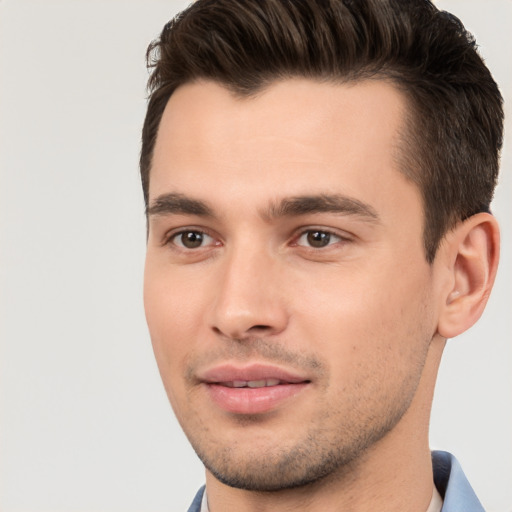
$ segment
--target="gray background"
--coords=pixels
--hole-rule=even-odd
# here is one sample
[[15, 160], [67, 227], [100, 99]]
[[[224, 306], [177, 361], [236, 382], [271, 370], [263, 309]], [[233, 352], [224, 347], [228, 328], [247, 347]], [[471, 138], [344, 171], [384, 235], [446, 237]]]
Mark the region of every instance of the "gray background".
[[[142, 273], [145, 241], [143, 207], [137, 171], [140, 131], [145, 105], [144, 49], [171, 16], [187, 4], [177, 1], [147, 0], [0, 0], [0, 338], [0, 510], [6, 512], [185, 511], [203, 477], [202, 469], [172, 415], [153, 360], [142, 308]], [[502, 263], [495, 289], [484, 317], [472, 330], [449, 343], [441, 369], [433, 413], [431, 439], [432, 447], [448, 449], [457, 455], [475, 489], [490, 512], [512, 512], [512, 263], [512, 218], [511, 133], [510, 123], [494, 210], [503, 227]], [[507, 98], [512, 104], [512, 1], [446, 0], [437, 3], [460, 17], [479, 39], [481, 50]]]

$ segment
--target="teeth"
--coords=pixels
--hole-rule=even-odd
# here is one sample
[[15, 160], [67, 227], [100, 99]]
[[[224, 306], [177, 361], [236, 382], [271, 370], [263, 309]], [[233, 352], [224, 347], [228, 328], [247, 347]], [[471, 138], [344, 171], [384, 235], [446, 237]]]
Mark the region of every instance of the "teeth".
[[264, 380], [244, 381], [239, 380], [235, 381], [226, 382], [220, 383], [226, 387], [237, 388], [244, 388], [242, 387], [257, 388], [275, 386], [279, 385], [282, 382], [278, 379], [262, 379]]
[[247, 382], [247, 386], [250, 388], [258, 388], [265, 387], [266, 385], [266, 381], [264, 380], [260, 380], [256, 381], [249, 381]]

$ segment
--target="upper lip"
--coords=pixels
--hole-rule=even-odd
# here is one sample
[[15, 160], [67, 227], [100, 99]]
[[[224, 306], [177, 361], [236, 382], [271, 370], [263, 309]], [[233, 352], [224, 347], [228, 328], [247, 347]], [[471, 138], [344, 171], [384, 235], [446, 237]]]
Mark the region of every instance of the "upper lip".
[[265, 364], [253, 364], [244, 366], [240, 366], [232, 364], [222, 364], [199, 372], [198, 377], [200, 381], [211, 384], [215, 383], [239, 381], [257, 381], [273, 379], [288, 383], [297, 383], [309, 381], [308, 378], [294, 371], [285, 369], [277, 366]]

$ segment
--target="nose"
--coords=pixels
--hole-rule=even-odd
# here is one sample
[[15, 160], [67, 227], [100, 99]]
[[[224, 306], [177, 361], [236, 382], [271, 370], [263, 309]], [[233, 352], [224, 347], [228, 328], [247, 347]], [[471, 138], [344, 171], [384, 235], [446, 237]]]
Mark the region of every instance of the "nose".
[[222, 260], [217, 278], [218, 287], [212, 309], [212, 317], [211, 326], [216, 334], [232, 339], [241, 340], [256, 336], [260, 337], [279, 334], [286, 328], [288, 321], [288, 316], [285, 298], [282, 287], [283, 274], [278, 261], [265, 251], [239, 247], [229, 252]]

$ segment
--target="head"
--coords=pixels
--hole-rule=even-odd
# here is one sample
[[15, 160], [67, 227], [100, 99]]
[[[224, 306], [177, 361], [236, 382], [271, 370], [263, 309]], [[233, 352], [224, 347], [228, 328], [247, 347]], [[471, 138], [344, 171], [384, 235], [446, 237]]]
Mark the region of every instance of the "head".
[[150, 82], [151, 93], [143, 134], [141, 171], [148, 216], [148, 247], [145, 282], [145, 307], [153, 345], [166, 390], [177, 416], [197, 453], [217, 480], [236, 487], [269, 492], [304, 485], [338, 474], [355, 475], [354, 467], [377, 452], [414, 451], [418, 439], [425, 441], [435, 376], [445, 339], [467, 328], [481, 313], [496, 271], [497, 231], [488, 211], [496, 179], [502, 124], [501, 98], [495, 84], [459, 21], [424, 1], [377, 1], [199, 0], [169, 24], [148, 51], [154, 67]]

